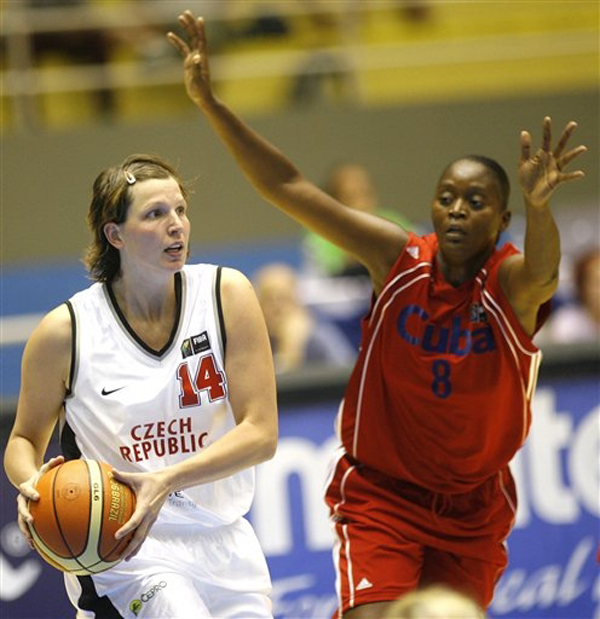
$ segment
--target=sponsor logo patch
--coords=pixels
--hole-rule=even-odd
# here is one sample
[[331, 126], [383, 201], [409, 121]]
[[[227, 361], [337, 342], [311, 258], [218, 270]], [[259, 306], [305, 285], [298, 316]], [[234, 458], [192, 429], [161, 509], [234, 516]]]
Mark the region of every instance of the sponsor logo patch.
[[151, 587], [137, 598], [131, 601], [129, 605], [129, 609], [133, 614], [134, 616], [138, 616], [142, 609], [144, 605], [149, 602], [159, 593], [165, 588], [167, 587], [167, 582], [163, 580], [156, 584]]
[[185, 358], [204, 352], [211, 349], [211, 347], [208, 335], [206, 331], [186, 339], [182, 342], [181, 349], [182, 357]]

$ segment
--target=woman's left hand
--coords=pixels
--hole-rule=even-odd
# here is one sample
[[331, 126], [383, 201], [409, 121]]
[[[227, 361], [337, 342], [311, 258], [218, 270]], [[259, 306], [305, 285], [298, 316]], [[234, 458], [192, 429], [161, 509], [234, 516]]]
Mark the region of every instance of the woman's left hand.
[[543, 138], [542, 145], [532, 157], [531, 152], [531, 145], [532, 141], [530, 133], [526, 131], [521, 131], [521, 154], [518, 168], [519, 180], [524, 197], [528, 205], [534, 206], [545, 206], [558, 185], [562, 183], [584, 177], [584, 173], [581, 169], [573, 172], [564, 172], [564, 167], [579, 155], [588, 150], [583, 144], [562, 154], [570, 137], [578, 124], [573, 121], [568, 122], [555, 148], [551, 150], [551, 121], [550, 117], [545, 117], [543, 123]]
[[122, 556], [126, 561], [134, 556], [139, 550], [149, 531], [156, 520], [163, 505], [171, 490], [166, 482], [165, 475], [161, 471], [144, 473], [127, 473], [113, 469], [112, 473], [117, 480], [129, 486], [134, 490], [136, 497], [136, 507], [131, 517], [115, 534], [116, 538], [120, 539], [135, 531], [133, 538], [126, 548]]

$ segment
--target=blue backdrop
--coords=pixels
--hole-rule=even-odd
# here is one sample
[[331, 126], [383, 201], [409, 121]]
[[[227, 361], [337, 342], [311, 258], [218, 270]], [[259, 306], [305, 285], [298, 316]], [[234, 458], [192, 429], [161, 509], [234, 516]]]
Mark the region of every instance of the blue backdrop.
[[[490, 616], [494, 618], [527, 619], [591, 619], [600, 617], [600, 580], [597, 561], [600, 506], [598, 501], [600, 404], [597, 378], [591, 377], [540, 382], [534, 405], [534, 423], [529, 440], [512, 465], [521, 495], [517, 523], [509, 541], [510, 565], [498, 586]], [[273, 596], [276, 618], [328, 618], [336, 607], [333, 570], [330, 551], [332, 538], [322, 496], [329, 458], [335, 446], [333, 423], [337, 401], [281, 409], [281, 440], [276, 458], [258, 468], [256, 497], [250, 516], [267, 556], [274, 584]], [[62, 587], [61, 575], [41, 561], [24, 543], [16, 528], [15, 516], [14, 491], [3, 475], [0, 532], [0, 562], [2, 609], [0, 616], [8, 618], [46, 619], [73, 616]]]

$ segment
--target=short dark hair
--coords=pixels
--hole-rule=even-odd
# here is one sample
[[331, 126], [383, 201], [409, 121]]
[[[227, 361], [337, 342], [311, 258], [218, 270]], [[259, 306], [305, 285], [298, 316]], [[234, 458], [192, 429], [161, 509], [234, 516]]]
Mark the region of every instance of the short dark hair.
[[104, 226], [110, 222], [121, 223], [125, 221], [131, 201], [130, 187], [137, 182], [152, 179], [163, 179], [172, 178], [178, 183], [183, 195], [187, 199], [188, 192], [180, 176], [172, 166], [157, 156], [144, 154], [134, 154], [126, 158], [120, 165], [110, 167], [102, 171], [96, 178], [93, 185], [93, 193], [87, 216], [87, 222], [93, 236], [84, 256], [84, 263], [88, 269], [93, 280], [100, 282], [111, 282], [120, 273], [120, 252], [108, 242], [104, 232]]
[[460, 161], [469, 161], [481, 164], [489, 170], [495, 177], [499, 187], [501, 204], [502, 210], [505, 210], [508, 206], [510, 194], [510, 182], [507, 174], [504, 168], [495, 160], [489, 157], [481, 155], [471, 154], [472, 155], [463, 156], [455, 160], [448, 165], [444, 171], [444, 172], [453, 165]]

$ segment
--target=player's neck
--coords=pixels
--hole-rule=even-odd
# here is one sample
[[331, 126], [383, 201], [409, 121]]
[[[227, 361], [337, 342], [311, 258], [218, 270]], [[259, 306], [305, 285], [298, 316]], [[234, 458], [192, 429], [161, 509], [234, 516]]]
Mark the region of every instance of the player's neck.
[[131, 281], [131, 278], [121, 277], [112, 283], [113, 292], [120, 309], [130, 323], [137, 321], [160, 322], [167, 320], [172, 320], [176, 305], [174, 280], [172, 276], [161, 285], [154, 281], [151, 285], [139, 280]]

